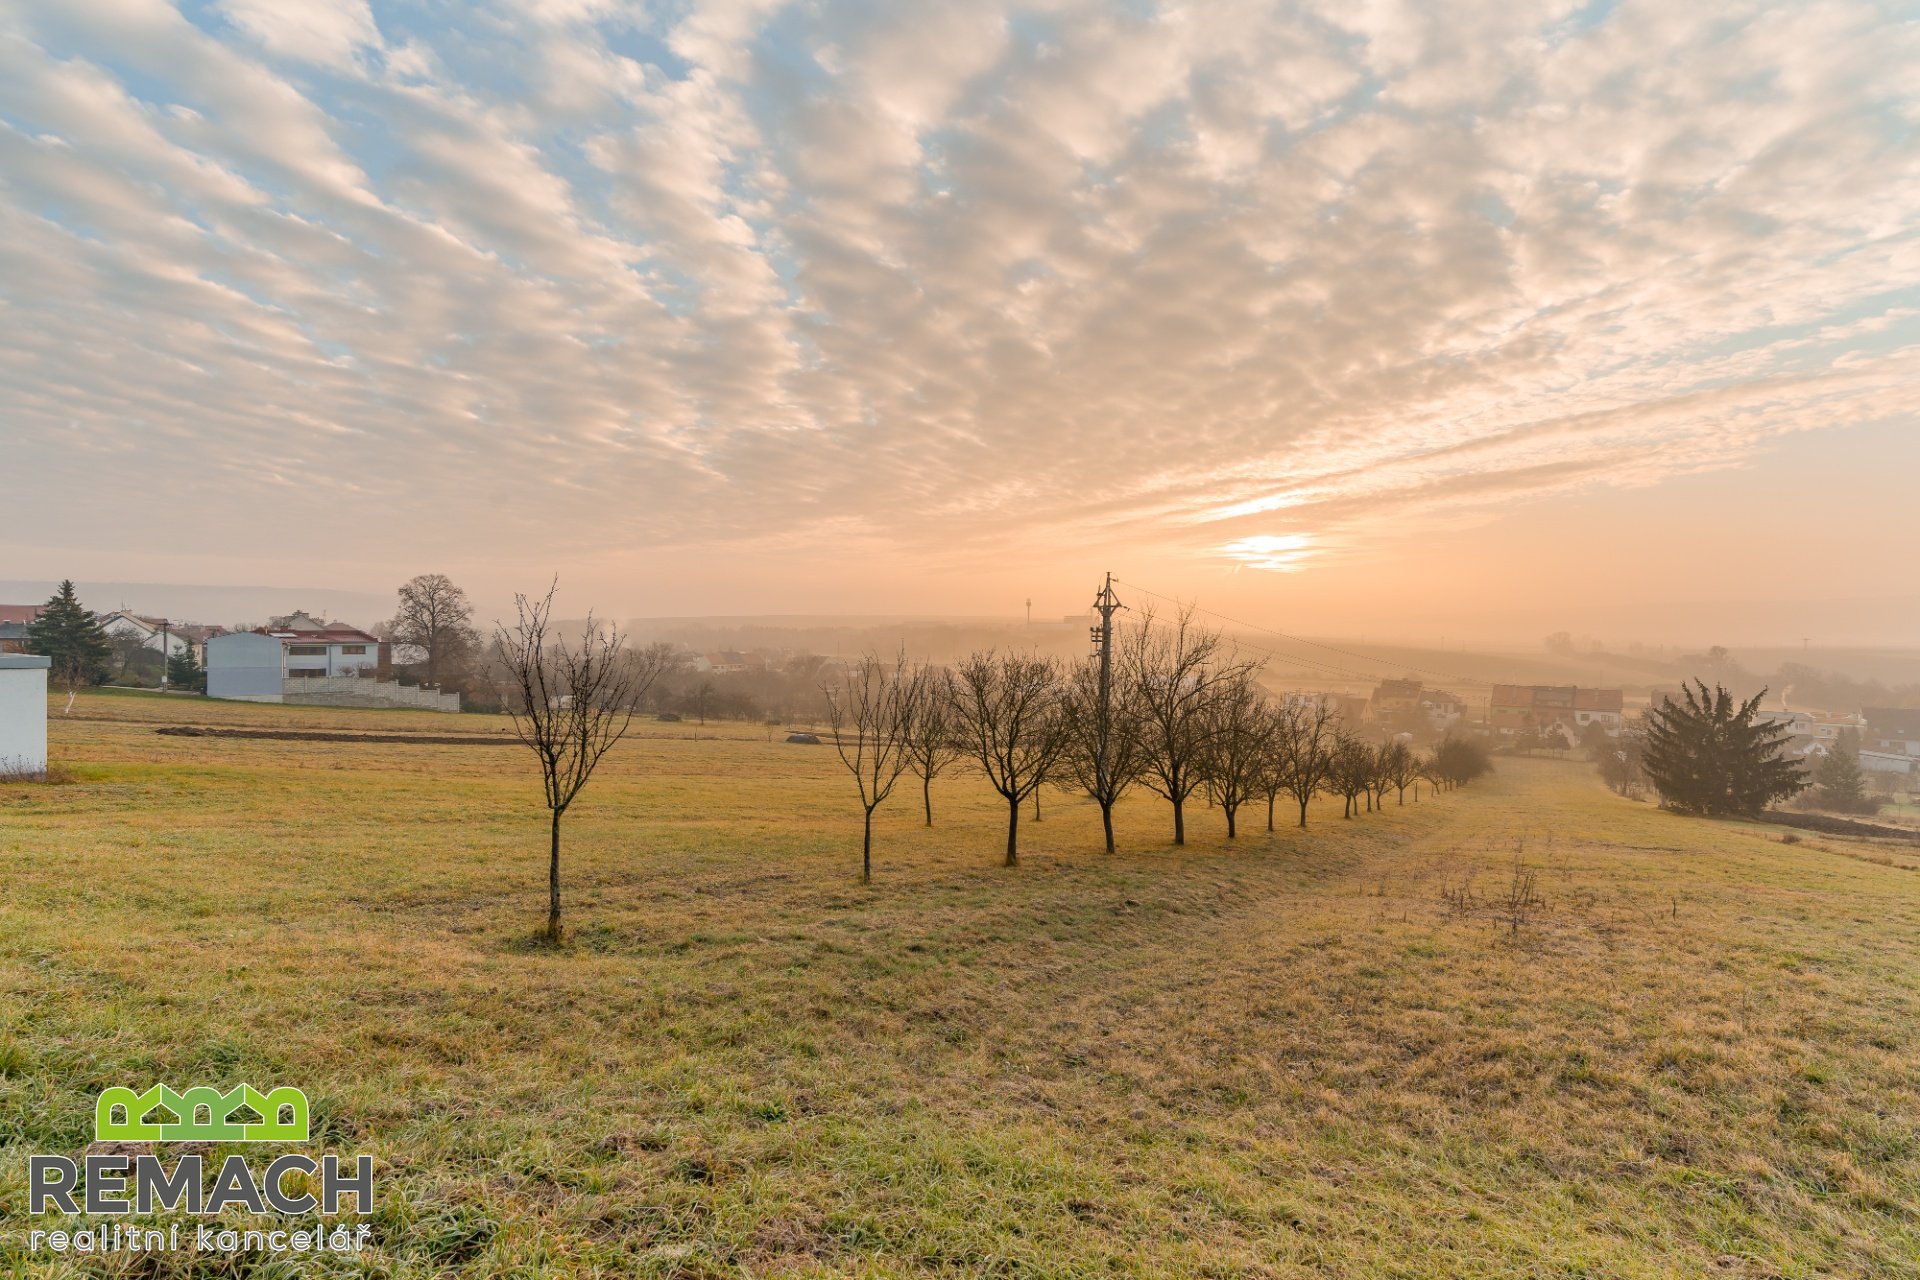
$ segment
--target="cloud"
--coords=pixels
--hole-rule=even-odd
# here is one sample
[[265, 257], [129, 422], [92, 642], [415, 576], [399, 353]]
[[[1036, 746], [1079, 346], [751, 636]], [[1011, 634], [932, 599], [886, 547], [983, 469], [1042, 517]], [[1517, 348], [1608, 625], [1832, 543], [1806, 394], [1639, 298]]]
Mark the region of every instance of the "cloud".
[[225, 17], [276, 57], [299, 59], [337, 66], [350, 66], [359, 49], [380, 46], [380, 35], [366, 0], [219, 0], [218, 8]]
[[1909, 74], [1920, 35], [1869, 3], [1700, 10], [1655, 3], [1430, 6], [1193, 0], [1177, 5], [711, 1], [659, 10], [616, 3], [497, 3], [455, 28], [414, 10], [236, 0], [188, 16], [157, 0], [74, 0], [0, 15], [0, 420], [10, 461], [31, 478], [24, 517], [61, 545], [107, 545], [126, 530], [76, 518], [52, 496], [84, 486], [105, 509], [142, 510], [153, 490], [233, 521], [338, 517], [341, 554], [375, 562], [395, 544], [555, 562], [578, 548], [865, 548], [898, 558], [978, 556], [1016, 541], [1143, 548], [1288, 570], [1364, 549], [1397, 522], [1470, 517], [1510, 502], [1736, 464], [1781, 435], [1907, 414], [1920, 346], [1920, 93]]

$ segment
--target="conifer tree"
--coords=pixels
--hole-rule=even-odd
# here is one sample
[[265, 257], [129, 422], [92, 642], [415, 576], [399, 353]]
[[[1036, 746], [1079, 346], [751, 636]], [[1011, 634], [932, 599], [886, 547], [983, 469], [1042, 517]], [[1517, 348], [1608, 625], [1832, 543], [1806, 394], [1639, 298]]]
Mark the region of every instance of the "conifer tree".
[[1818, 762], [1814, 769], [1813, 780], [1816, 787], [1816, 797], [1822, 807], [1844, 812], [1872, 811], [1866, 795], [1866, 781], [1855, 746], [1844, 737], [1832, 751]]
[[66, 712], [70, 714], [77, 688], [104, 680], [111, 648], [109, 639], [92, 613], [79, 602], [72, 580], [64, 580], [36, 619], [29, 624], [27, 636], [28, 651], [50, 657], [52, 680], [69, 691]]
[[192, 649], [189, 645], [169, 655], [167, 662], [167, 681], [171, 687], [185, 691], [204, 692], [206, 680], [205, 672], [195, 659]]
[[1790, 731], [1783, 725], [1754, 722], [1766, 690], [1743, 702], [1736, 701], [1723, 686], [1709, 692], [1703, 681], [1682, 688], [1683, 702], [1666, 699], [1661, 707], [1648, 712], [1643, 767], [1668, 808], [1701, 815], [1752, 816], [1774, 801], [1792, 796], [1808, 785], [1798, 763], [1782, 758], [1778, 750]]

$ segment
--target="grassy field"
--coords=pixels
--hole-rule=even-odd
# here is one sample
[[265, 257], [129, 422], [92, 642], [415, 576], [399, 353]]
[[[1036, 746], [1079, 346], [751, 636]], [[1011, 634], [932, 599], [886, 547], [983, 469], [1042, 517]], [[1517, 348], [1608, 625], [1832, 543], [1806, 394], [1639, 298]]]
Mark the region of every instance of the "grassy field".
[[[1224, 841], [1217, 814], [1198, 813], [1193, 844], [1173, 850], [1157, 800], [1125, 807], [1119, 855], [1100, 854], [1095, 810], [1051, 793], [1017, 869], [1000, 868], [1000, 815], [976, 780], [940, 784], [930, 831], [906, 794], [881, 811], [874, 886], [857, 885], [859, 813], [830, 750], [766, 741], [763, 732], [656, 725], [612, 756], [566, 825], [567, 949], [531, 945], [544, 914], [544, 815], [525, 753], [508, 748], [162, 737], [163, 723], [434, 733], [498, 730], [488, 719], [93, 695], [51, 729], [72, 784], [0, 789], [0, 1272], [57, 1274], [22, 1248], [26, 1154], [83, 1150], [98, 1089], [161, 1080], [300, 1085], [316, 1099], [316, 1131], [330, 1149], [379, 1157], [378, 1251], [354, 1265], [382, 1275], [1584, 1276], [1920, 1276], [1920, 851], [1675, 817], [1611, 796], [1578, 763], [1513, 759], [1473, 788], [1347, 823], [1323, 806], [1312, 829]], [[315, 1265], [149, 1255], [90, 1263], [108, 1274], [316, 1274]], [[1517, 862], [1534, 874], [1539, 907], [1508, 911]]]

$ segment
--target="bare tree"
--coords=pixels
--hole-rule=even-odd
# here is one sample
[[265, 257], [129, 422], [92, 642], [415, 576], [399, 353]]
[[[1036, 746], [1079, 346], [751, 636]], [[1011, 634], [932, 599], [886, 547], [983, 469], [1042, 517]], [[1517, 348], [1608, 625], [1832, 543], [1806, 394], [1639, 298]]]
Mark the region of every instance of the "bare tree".
[[1370, 789], [1374, 773], [1374, 750], [1366, 742], [1342, 729], [1338, 732], [1329, 763], [1327, 786], [1332, 793], [1343, 797], [1345, 804], [1343, 818], [1350, 818], [1360, 811], [1359, 798]]
[[1059, 769], [1094, 800], [1101, 810], [1106, 852], [1115, 852], [1113, 812], [1120, 798], [1138, 782], [1145, 766], [1146, 740], [1139, 702], [1133, 682], [1120, 678], [1109, 679], [1104, 694], [1098, 662], [1087, 662], [1076, 669], [1068, 681], [1062, 701], [1064, 728], [1068, 741]]
[[1271, 722], [1274, 758], [1271, 763], [1279, 789], [1289, 793], [1298, 805], [1298, 825], [1305, 829], [1311, 801], [1327, 783], [1337, 739], [1337, 716], [1324, 702], [1317, 700], [1310, 703], [1296, 703], [1283, 708]]
[[1203, 707], [1205, 730], [1198, 766], [1212, 797], [1226, 818], [1228, 840], [1237, 836], [1237, 813], [1241, 806], [1261, 790], [1262, 768], [1269, 756], [1265, 740], [1264, 696], [1251, 669], [1235, 668], [1228, 677], [1216, 682]]
[[1038, 789], [1066, 746], [1061, 707], [1059, 666], [1050, 658], [990, 650], [971, 654], [955, 671], [953, 712], [957, 738], [964, 743], [967, 756], [1008, 804], [1008, 827], [1005, 866], [1017, 866], [1017, 836], [1021, 803]]
[[927, 666], [919, 671], [921, 690], [915, 704], [913, 723], [910, 728], [910, 766], [922, 784], [925, 824], [932, 827], [931, 788], [933, 780], [965, 756], [962, 742], [957, 739], [954, 708], [955, 689], [951, 673], [944, 669]]
[[1415, 786], [1415, 800], [1418, 801], [1417, 781], [1421, 775], [1422, 763], [1420, 758], [1407, 743], [1397, 740], [1382, 749], [1380, 762], [1385, 780], [1397, 790], [1399, 804], [1405, 805], [1405, 792], [1409, 786]]
[[571, 643], [557, 633], [551, 612], [558, 580], [539, 601], [516, 594], [517, 624], [511, 628], [496, 623], [495, 649], [507, 679], [502, 695], [518, 738], [538, 757], [551, 824], [547, 940], [561, 941], [560, 847], [561, 820], [602, 759], [627, 732], [640, 700], [660, 670], [654, 657], [631, 653], [618, 629], [599, 627], [589, 613], [580, 641]]
[[840, 683], [823, 685], [837, 754], [857, 783], [863, 811], [862, 884], [871, 883], [872, 820], [875, 809], [886, 800], [914, 758], [912, 732], [925, 690], [924, 679], [909, 670], [903, 653], [891, 670], [871, 653], [846, 668]]
[[424, 651], [423, 674], [426, 684], [439, 685], [459, 678], [479, 648], [479, 637], [472, 625], [472, 609], [465, 592], [443, 573], [419, 574], [398, 588], [397, 612], [387, 625], [390, 642]]
[[1128, 636], [1121, 652], [1122, 671], [1138, 702], [1146, 751], [1142, 782], [1172, 804], [1175, 845], [1184, 844], [1184, 804], [1204, 780], [1201, 763], [1211, 725], [1205, 707], [1216, 681], [1230, 682], [1246, 664], [1221, 664], [1221, 635], [1194, 623], [1191, 610], [1184, 610], [1170, 627], [1157, 627], [1151, 614]]

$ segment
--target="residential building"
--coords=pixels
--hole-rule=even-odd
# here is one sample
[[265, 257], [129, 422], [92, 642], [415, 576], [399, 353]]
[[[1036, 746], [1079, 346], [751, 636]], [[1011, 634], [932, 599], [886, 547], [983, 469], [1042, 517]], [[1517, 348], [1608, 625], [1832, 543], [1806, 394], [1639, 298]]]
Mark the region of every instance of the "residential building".
[[1624, 723], [1624, 704], [1623, 691], [1619, 689], [1577, 688], [1575, 692], [1574, 721], [1576, 729], [1583, 730], [1590, 724], [1598, 724], [1611, 736], [1618, 735]]
[[1443, 690], [1423, 689], [1420, 702], [1434, 731], [1444, 732], [1465, 717], [1467, 708], [1464, 700]]
[[763, 671], [768, 667], [767, 659], [762, 654], [733, 651], [720, 651], [698, 655], [694, 664], [695, 670], [704, 673], [726, 674], [753, 671]]
[[0, 653], [25, 653], [27, 629], [43, 610], [42, 605], [12, 605], [0, 604]]
[[1885, 708], [1866, 708], [1863, 714], [1865, 723], [1862, 734], [1863, 760], [1868, 750], [1920, 758], [1920, 710]]
[[1380, 682], [1372, 698], [1372, 710], [1376, 719], [1385, 720], [1420, 708], [1423, 683], [1417, 679], [1391, 679]]
[[1466, 708], [1461, 699], [1442, 690], [1426, 688], [1417, 678], [1383, 680], [1371, 699], [1371, 713], [1374, 720], [1383, 723], [1404, 725], [1411, 716], [1422, 714], [1435, 732], [1443, 732], [1464, 717]]
[[305, 625], [220, 634], [205, 642], [208, 696], [258, 701], [282, 702], [288, 681], [376, 674], [382, 664], [382, 642], [367, 632], [337, 623], [320, 623], [299, 614]]
[[1599, 689], [1562, 686], [1495, 684], [1489, 697], [1489, 723], [1494, 730], [1503, 734], [1544, 733], [1558, 727], [1577, 740], [1589, 724], [1599, 724], [1610, 736], [1619, 734], [1624, 722], [1624, 697], [1621, 689]]
[[97, 620], [106, 634], [137, 637], [143, 645], [170, 657], [192, 650], [192, 640], [175, 630], [175, 625], [168, 619], [138, 615], [125, 609], [98, 616]]

